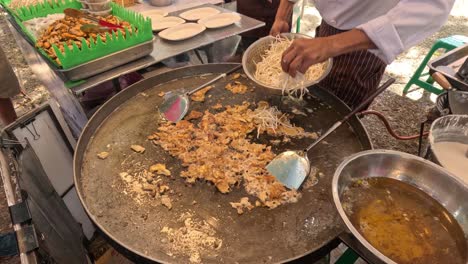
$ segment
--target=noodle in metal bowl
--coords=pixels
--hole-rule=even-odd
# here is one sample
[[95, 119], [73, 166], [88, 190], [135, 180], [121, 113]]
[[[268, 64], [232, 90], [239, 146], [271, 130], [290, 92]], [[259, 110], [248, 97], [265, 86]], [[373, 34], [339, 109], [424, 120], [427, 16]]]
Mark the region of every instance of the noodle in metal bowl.
[[244, 54], [242, 63], [247, 76], [261, 86], [277, 90], [281, 90], [282, 94], [286, 94], [296, 96], [300, 98], [307, 92], [307, 87], [317, 83], [330, 73], [332, 63], [332, 59], [310, 66], [305, 74], [298, 73], [295, 78], [284, 72], [281, 67], [281, 60], [283, 52], [291, 45], [294, 39], [299, 38], [311, 38], [307, 35], [287, 33], [289, 34], [283, 34], [279, 37], [268, 36], [260, 39], [250, 46]]

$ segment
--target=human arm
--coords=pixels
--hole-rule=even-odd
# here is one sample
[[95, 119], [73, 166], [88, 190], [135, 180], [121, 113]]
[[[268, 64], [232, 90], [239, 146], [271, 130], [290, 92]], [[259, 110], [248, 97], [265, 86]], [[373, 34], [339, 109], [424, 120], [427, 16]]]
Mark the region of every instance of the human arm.
[[289, 23], [289, 19], [292, 15], [294, 4], [295, 3], [288, 0], [281, 0], [280, 3], [278, 10], [275, 17], [275, 21], [271, 29], [270, 34], [271, 35], [275, 36], [281, 33], [289, 32], [290, 27]]
[[419, 43], [436, 32], [445, 23], [452, 8], [455, 0], [401, 0], [395, 7], [385, 14], [359, 26], [357, 28], [365, 32], [368, 37], [375, 43], [376, 49], [372, 51], [388, 65], [400, 54], [411, 47]]
[[[353, 30], [322, 39], [318, 38], [314, 41], [308, 41], [308, 45], [299, 42], [307, 42], [303, 39], [292, 45], [303, 44], [296, 48], [298, 51], [305, 50], [297, 53], [313, 52], [318, 54], [312, 55], [308, 55], [308, 60], [298, 67], [290, 64], [294, 61], [295, 54], [289, 54], [285, 61], [283, 68], [289, 72], [294, 71], [294, 66], [298, 69], [306, 70], [310, 65], [344, 53], [364, 49], [368, 49], [388, 64], [392, 62], [397, 56], [405, 50], [415, 45], [434, 33], [441, 27], [446, 20], [455, 0], [401, 0], [397, 4], [382, 15], [356, 26]], [[310, 45], [328, 45], [325, 47], [314, 47], [304, 50], [304, 47]], [[358, 38], [344, 38], [344, 34], [348, 34], [350, 32]], [[359, 14], [359, 10], [352, 10], [353, 3], [350, 3], [350, 11], [354, 11], [354, 15]], [[295, 60], [297, 64], [300, 59]]]
[[288, 49], [283, 54], [281, 64], [284, 71], [295, 77], [297, 71], [298, 71], [304, 74], [311, 65], [325, 61], [329, 58], [338, 56], [342, 54], [364, 49], [372, 49], [376, 47], [363, 31], [356, 29], [354, 29], [343, 33], [327, 37], [320, 37], [312, 39], [296, 39]]

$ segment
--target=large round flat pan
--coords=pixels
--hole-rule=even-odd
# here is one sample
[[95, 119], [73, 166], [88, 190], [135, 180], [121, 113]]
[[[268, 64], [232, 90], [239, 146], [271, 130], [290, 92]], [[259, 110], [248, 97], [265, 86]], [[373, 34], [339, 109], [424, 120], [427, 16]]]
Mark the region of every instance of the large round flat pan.
[[[119, 175], [122, 161], [130, 158], [146, 167], [163, 160], [170, 167], [174, 175], [178, 175], [182, 169], [180, 163], [145, 138], [158, 128], [159, 116], [156, 109], [162, 99], [158, 94], [163, 91], [194, 87], [207, 81], [211, 74], [221, 73], [230, 69], [233, 64], [214, 64], [183, 68], [149, 78], [126, 89], [107, 102], [91, 119], [81, 135], [74, 158], [75, 183], [82, 203], [93, 221], [107, 236], [128, 250], [149, 260], [167, 263], [187, 263], [189, 258], [181, 254], [169, 254], [168, 242], [160, 232], [163, 227], [180, 227], [181, 223], [177, 221], [181, 214], [190, 211], [196, 218], [203, 219], [212, 225], [223, 242], [222, 247], [213, 254], [201, 254], [203, 263], [267, 263], [285, 262], [311, 253], [334, 239], [342, 230], [341, 222], [331, 199], [331, 180], [336, 166], [348, 155], [371, 147], [367, 133], [358, 119], [353, 119], [330, 136], [325, 144], [321, 144], [309, 154], [312, 164], [322, 173], [317, 185], [302, 191], [302, 197], [297, 203], [281, 206], [273, 210], [258, 208], [239, 216], [229, 203], [247, 195], [242, 189], [235, 189], [227, 195], [220, 194], [215, 187], [201, 181], [189, 186], [179, 176], [170, 182], [170, 188], [174, 191], [172, 211], [161, 205], [146, 203], [138, 204], [124, 193]], [[326, 91], [311, 87], [312, 95], [306, 100], [308, 108], [312, 110], [308, 117], [298, 115], [291, 121], [311, 132], [322, 132], [349, 111], [343, 103]], [[192, 103], [192, 109], [205, 110], [220, 100], [225, 105], [239, 104], [245, 101], [267, 100], [285, 112], [291, 107], [281, 102], [281, 97], [258, 92], [260, 88], [243, 95], [233, 95], [224, 88], [226, 81], [220, 81], [209, 93], [210, 97], [203, 103]], [[307, 140], [293, 140], [290, 144], [273, 147], [276, 154], [288, 148], [300, 148], [311, 142]], [[138, 144], [147, 148], [144, 154], [133, 153], [129, 147], [133, 144]], [[105, 160], [99, 160], [95, 154], [110, 148], [110, 156]], [[254, 88], [253, 83], [242, 77], [240, 81]]]

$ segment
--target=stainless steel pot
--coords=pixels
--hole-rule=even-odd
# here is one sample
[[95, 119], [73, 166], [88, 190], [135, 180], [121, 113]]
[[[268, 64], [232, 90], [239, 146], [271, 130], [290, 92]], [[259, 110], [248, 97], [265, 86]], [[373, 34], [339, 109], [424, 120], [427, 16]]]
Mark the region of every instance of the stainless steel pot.
[[432, 197], [436, 200], [448, 210], [458, 222], [464, 232], [466, 239], [468, 235], [468, 185], [464, 183], [441, 167], [433, 163], [416, 156], [401, 152], [388, 150], [371, 150], [358, 153], [351, 156], [341, 163], [335, 172], [332, 184], [332, 189], [333, 199], [337, 209], [348, 230], [366, 250], [377, 262], [386, 263], [395, 263], [376, 249], [359, 233], [345, 213], [342, 206], [342, 196], [344, 189], [357, 179], [373, 177], [386, 177], [398, 180], [409, 184], [416, 187]]
[[149, 1], [151, 5], [160, 7], [165, 6], [171, 5], [173, 2], [173, 0], [151, 0]]

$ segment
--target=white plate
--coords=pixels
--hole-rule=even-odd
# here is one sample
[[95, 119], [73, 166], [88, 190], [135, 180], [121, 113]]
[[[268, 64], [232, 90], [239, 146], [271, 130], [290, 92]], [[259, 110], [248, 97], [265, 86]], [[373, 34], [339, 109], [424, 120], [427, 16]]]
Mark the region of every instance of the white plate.
[[174, 27], [181, 24], [185, 23], [185, 20], [182, 19], [178, 17], [172, 16], [168, 16], [170, 17], [163, 17], [152, 19], [152, 30], [155, 31], [160, 31], [169, 28]]
[[189, 10], [180, 14], [179, 16], [189, 21], [196, 21], [200, 19], [205, 18], [210, 16], [215, 15], [220, 13], [220, 11], [214, 8], [208, 7], [202, 7], [204, 8], [200, 8]]
[[152, 19], [161, 19], [162, 17], [166, 17], [168, 14], [169, 13], [162, 10], [148, 10], [140, 13], [142, 15], [146, 17], [148, 17]]
[[162, 38], [167, 40], [176, 41], [188, 39], [193, 37], [201, 33], [206, 29], [203, 25], [195, 23], [185, 23], [187, 24], [183, 24], [173, 27], [169, 28], [160, 32], [159, 32], [158, 36]]
[[220, 13], [222, 14], [218, 14], [205, 18], [199, 20], [198, 23], [203, 25], [207, 28], [213, 28], [211, 29], [225, 27], [240, 21], [241, 18], [239, 14], [234, 13]]

